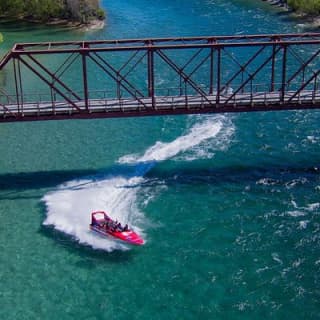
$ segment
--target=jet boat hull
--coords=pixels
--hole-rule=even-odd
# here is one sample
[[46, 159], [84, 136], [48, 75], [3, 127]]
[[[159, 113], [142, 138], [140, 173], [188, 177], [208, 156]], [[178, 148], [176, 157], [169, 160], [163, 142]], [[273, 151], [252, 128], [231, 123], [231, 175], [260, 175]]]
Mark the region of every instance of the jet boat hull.
[[144, 245], [144, 240], [138, 234], [131, 229], [127, 228], [123, 228], [120, 224], [113, 220], [103, 211], [92, 212], [92, 217], [90, 227], [91, 230], [105, 237], [109, 237], [110, 236], [123, 241], [130, 244], [135, 245]]

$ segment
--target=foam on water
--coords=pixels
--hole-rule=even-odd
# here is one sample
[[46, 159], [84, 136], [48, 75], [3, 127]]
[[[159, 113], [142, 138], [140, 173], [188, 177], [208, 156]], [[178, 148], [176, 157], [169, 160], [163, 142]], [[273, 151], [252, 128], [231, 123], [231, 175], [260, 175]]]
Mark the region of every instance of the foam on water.
[[72, 236], [80, 243], [89, 245], [95, 248], [110, 251], [116, 249], [127, 250], [128, 246], [112, 239], [106, 239], [99, 236], [89, 230], [90, 216], [90, 212], [98, 210], [103, 210], [110, 213], [111, 217], [118, 220], [122, 223], [127, 223], [145, 237], [143, 226], [145, 219], [144, 215], [139, 209], [137, 203], [137, 197], [139, 192], [140, 186], [144, 181], [144, 175], [155, 165], [157, 161], [163, 161], [174, 157], [179, 154], [191, 149], [206, 140], [216, 137], [222, 129], [226, 121], [229, 126], [230, 124], [227, 118], [219, 116], [203, 118], [201, 122], [192, 126], [187, 133], [168, 143], [158, 142], [146, 150], [142, 156], [132, 155], [128, 155], [117, 160], [122, 163], [135, 163], [132, 167], [132, 173], [107, 175], [102, 178], [94, 177], [76, 180], [71, 181], [59, 186], [56, 190], [45, 195], [43, 199], [47, 208], [47, 217], [44, 222], [44, 225], [52, 225], [56, 229]]
[[[205, 120], [192, 126], [190, 130], [186, 134], [179, 137], [173, 141], [168, 143], [157, 141], [154, 145], [147, 149], [143, 155], [138, 155], [136, 154], [123, 156], [117, 161], [120, 163], [135, 163], [139, 162], [162, 161], [172, 158], [184, 152], [192, 150], [198, 157], [194, 157], [187, 155], [182, 159], [186, 160], [192, 160], [202, 158], [208, 158], [207, 153], [199, 151], [199, 146], [206, 148], [205, 142], [213, 138], [217, 137], [218, 133], [222, 131], [224, 125], [227, 125], [224, 131], [223, 137], [218, 138], [224, 141], [227, 136], [228, 140], [233, 132], [233, 128], [230, 122], [223, 116], [207, 117]], [[220, 143], [214, 143], [216, 147], [220, 147]]]

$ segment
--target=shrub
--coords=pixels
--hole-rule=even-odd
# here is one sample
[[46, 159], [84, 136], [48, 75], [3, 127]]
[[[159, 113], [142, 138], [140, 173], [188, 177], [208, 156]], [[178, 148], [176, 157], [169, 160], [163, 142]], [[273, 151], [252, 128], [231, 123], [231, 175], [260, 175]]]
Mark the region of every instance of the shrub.
[[99, 7], [96, 11], [96, 15], [99, 20], [104, 20], [105, 18], [105, 14], [104, 10], [103, 10], [100, 8]]
[[312, 14], [316, 15], [320, 13], [320, 0], [288, 0], [288, 5], [294, 10], [300, 12], [309, 13], [307, 14]]

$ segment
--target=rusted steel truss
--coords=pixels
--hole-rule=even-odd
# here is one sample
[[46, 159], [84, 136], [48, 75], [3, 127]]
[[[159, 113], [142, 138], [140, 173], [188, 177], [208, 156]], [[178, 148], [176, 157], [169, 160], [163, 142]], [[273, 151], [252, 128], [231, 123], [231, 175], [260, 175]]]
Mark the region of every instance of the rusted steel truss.
[[169, 38], [69, 42], [56, 42], [16, 44], [12, 49], [0, 62], [0, 75], [3, 74], [0, 85], [0, 122], [13, 121], [141, 116], [153, 115], [221, 112], [240, 112], [320, 108], [319, 74], [320, 70], [320, 34], [316, 33], [301, 34], [251, 35], [207, 37]]

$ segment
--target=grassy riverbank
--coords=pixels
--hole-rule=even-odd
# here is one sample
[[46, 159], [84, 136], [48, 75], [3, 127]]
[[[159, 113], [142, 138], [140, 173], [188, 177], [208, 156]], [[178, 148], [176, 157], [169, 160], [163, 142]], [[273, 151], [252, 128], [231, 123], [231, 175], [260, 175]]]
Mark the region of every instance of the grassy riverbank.
[[320, 13], [320, 1], [318, 0], [288, 0], [287, 3], [290, 8], [295, 11], [301, 13], [312, 15], [319, 15]]
[[295, 21], [298, 25], [304, 25], [308, 29], [314, 30], [320, 28], [320, 1], [316, 0], [264, 0], [271, 4], [271, 5], [280, 7], [287, 11], [291, 19]]
[[93, 20], [102, 20], [105, 18], [105, 14], [99, 5], [99, 0], [21, 0], [2, 0], [0, 3], [0, 17], [7, 19], [18, 19], [43, 23], [53, 23], [58, 21], [62, 22], [86, 24]]

